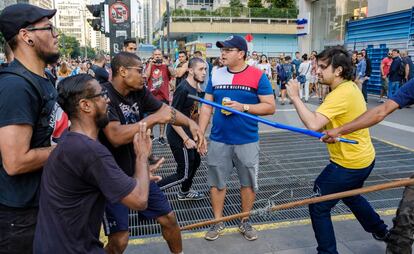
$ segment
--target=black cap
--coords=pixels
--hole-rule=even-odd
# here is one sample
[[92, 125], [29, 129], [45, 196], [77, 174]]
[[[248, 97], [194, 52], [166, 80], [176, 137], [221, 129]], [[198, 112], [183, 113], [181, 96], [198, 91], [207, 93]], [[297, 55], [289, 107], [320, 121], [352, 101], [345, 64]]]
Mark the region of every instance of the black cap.
[[3, 9], [0, 15], [0, 29], [6, 41], [8, 41], [14, 37], [15, 35], [19, 33], [20, 29], [24, 28], [28, 26], [37, 22], [45, 17], [49, 19], [53, 17], [56, 13], [56, 9], [49, 10], [45, 9], [32, 5], [23, 3], [11, 5]]
[[243, 51], [247, 52], [248, 50], [247, 42], [246, 41], [243, 37], [237, 35], [233, 35], [229, 37], [224, 41], [218, 41], [216, 42], [216, 46], [219, 48], [224, 48], [222, 47], [229, 48], [236, 48]]

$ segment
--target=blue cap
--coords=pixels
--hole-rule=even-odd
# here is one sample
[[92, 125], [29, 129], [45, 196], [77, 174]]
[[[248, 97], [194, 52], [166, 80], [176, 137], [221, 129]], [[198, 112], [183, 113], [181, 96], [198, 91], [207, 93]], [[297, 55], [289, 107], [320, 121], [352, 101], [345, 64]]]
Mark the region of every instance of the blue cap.
[[46, 16], [49, 19], [55, 15], [56, 11], [55, 9], [44, 9], [30, 4], [22, 3], [18, 3], [7, 7], [1, 12], [0, 17], [0, 30], [5, 38], [6, 41], [8, 41], [12, 38], [19, 33], [20, 29], [24, 28], [39, 21]]
[[216, 46], [219, 48], [236, 48], [242, 51], [247, 52], [248, 50], [247, 42], [246, 41], [243, 37], [237, 35], [233, 35], [229, 37], [224, 41], [218, 41], [216, 42]]

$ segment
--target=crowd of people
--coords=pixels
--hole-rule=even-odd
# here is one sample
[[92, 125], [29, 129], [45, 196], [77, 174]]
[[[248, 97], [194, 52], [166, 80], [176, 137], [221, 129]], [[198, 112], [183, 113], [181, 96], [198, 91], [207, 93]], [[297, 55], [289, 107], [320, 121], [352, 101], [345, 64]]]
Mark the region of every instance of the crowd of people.
[[[260, 116], [273, 115], [276, 110], [275, 90], [280, 90], [282, 106], [289, 98], [305, 126], [312, 130], [324, 130], [330, 161], [314, 182], [314, 196], [325, 195], [361, 187], [375, 166], [375, 151], [367, 127], [373, 125], [398, 108], [406, 107], [414, 102], [414, 82], [410, 73], [412, 63], [396, 50], [392, 50], [392, 64], [389, 56], [383, 60], [381, 71], [384, 81], [389, 80], [387, 92], [389, 101], [367, 112], [364, 90], [370, 75], [369, 60], [363, 50], [352, 57], [343, 47], [334, 47], [307, 55], [296, 52], [295, 57], [281, 56], [279, 63], [255, 52], [249, 57], [245, 38], [235, 35], [216, 43], [222, 54], [211, 64], [199, 50], [190, 55], [181, 50], [175, 63], [159, 49], [155, 49], [151, 58], [144, 60], [138, 57], [136, 40], [129, 39], [124, 42], [123, 51], [111, 58], [98, 54], [94, 60], [61, 60], [57, 41], [59, 35], [50, 20], [57, 12], [26, 4], [15, 4], [5, 8], [0, 15], [0, 30], [7, 41], [8, 63], [0, 68], [0, 253], [123, 253], [128, 245], [128, 209], [139, 210], [139, 219], [154, 219], [160, 224], [162, 233], [171, 253], [183, 253], [182, 239], [176, 216], [163, 190], [179, 184], [177, 199], [181, 201], [205, 199], [205, 195], [192, 189], [193, 179], [200, 165], [201, 156], [207, 156], [209, 196], [215, 220], [222, 218], [228, 179], [235, 167], [240, 182], [241, 212], [251, 212], [258, 191], [259, 153], [259, 130], [257, 121], [226, 111], [220, 111], [187, 97], [194, 94], [238, 111]], [[365, 230], [377, 240], [387, 242], [387, 254], [411, 254], [413, 220], [412, 187], [407, 187], [392, 229], [387, 226], [365, 198], [359, 195], [342, 199], [355, 215]], [[330, 213], [339, 200], [333, 200], [310, 205], [309, 210], [319, 253], [338, 254]], [[169, 145], [177, 165], [176, 172], [163, 178], [155, 174], [165, 159], [152, 155], [152, 142]], [[247, 241], [258, 239], [258, 233], [247, 216], [240, 220], [238, 229]], [[218, 239], [225, 228], [225, 223], [214, 224], [206, 233], [205, 239], [211, 241]], [[309, 110], [305, 104], [313, 93], [322, 103], [316, 111]], [[340, 135], [358, 141], [358, 145], [335, 142]], [[101, 224], [109, 242], [104, 247], [99, 238]], [[152, 127], [159, 125], [159, 137], [153, 137]], [[205, 134], [210, 124], [211, 128], [208, 145]]]

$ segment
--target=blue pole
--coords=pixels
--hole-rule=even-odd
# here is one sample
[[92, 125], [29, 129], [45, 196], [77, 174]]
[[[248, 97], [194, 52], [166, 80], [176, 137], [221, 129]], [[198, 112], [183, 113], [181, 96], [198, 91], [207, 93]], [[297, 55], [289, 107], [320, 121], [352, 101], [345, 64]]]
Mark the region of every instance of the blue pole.
[[[189, 93], [188, 97], [211, 106], [231, 112], [242, 116], [262, 123], [276, 128], [283, 129], [295, 132], [304, 134], [310, 136], [319, 138], [319, 139], [324, 136], [324, 134], [319, 132], [287, 125], [275, 122], [270, 121], [266, 119], [256, 116], [243, 112], [238, 111], [233, 109], [229, 107], [224, 106], [211, 101], [206, 100], [190, 94]], [[354, 144], [358, 144], [358, 141], [346, 139], [344, 138], [338, 138], [338, 141], [346, 143]]]

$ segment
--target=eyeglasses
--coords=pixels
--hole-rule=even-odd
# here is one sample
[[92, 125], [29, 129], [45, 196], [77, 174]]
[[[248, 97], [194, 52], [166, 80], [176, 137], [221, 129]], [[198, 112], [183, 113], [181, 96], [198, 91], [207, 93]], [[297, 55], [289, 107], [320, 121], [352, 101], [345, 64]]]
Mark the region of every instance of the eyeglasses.
[[330, 64], [328, 65], [319, 64], [318, 67], [323, 70], [324, 70], [330, 66]]
[[101, 93], [100, 93], [93, 95], [85, 97], [85, 99], [90, 99], [95, 98], [100, 96], [104, 98], [105, 100], [108, 99], [108, 91], [106, 89], [102, 89]]
[[51, 25], [43, 27], [34, 27], [26, 28], [27, 31], [31, 31], [44, 30], [50, 30], [53, 37], [54, 36], [58, 36], [59, 34], [59, 32], [55, 26]]
[[127, 69], [135, 69], [140, 73], [142, 74], [143, 72], [143, 67], [142, 66], [140, 67], [124, 67]]
[[220, 51], [226, 53], [228, 53], [234, 51], [239, 51], [239, 49], [233, 48], [220, 48]]

